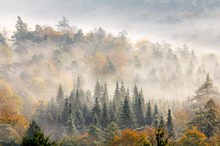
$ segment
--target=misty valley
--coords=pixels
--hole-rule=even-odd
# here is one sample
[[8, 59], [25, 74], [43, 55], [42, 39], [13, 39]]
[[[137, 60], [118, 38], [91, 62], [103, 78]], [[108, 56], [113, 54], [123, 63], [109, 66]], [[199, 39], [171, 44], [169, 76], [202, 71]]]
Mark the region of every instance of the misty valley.
[[68, 18], [64, 16], [53, 26], [36, 24], [34, 29], [29, 27], [27, 23], [19, 15], [13, 32], [2, 28], [0, 34], [0, 146], [20, 145], [25, 146], [56, 146], [60, 145], [67, 146], [220, 146], [220, 90], [220, 58], [219, 54], [207, 51], [201, 52], [184, 44], [182, 46], [176, 47], [166, 41], [154, 42], [147, 38], [143, 38], [136, 41], [129, 39], [126, 29], [114, 35], [101, 27], [88, 31], [69, 24]]

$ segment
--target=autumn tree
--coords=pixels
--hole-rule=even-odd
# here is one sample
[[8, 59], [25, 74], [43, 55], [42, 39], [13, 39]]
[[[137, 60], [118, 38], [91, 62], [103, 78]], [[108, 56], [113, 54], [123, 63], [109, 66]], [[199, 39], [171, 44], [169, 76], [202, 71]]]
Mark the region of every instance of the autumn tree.
[[206, 141], [207, 137], [202, 132], [198, 131], [196, 127], [191, 128], [193, 129], [187, 129], [184, 134], [179, 141], [180, 142], [178, 142], [180, 146], [208, 146], [208, 143]]

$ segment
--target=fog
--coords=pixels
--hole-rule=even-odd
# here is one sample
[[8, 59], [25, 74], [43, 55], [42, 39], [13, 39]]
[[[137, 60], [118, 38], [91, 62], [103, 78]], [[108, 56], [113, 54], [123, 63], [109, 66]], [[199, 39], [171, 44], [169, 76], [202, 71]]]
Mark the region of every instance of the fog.
[[10, 1], [1, 0], [0, 11], [0, 17], [2, 18], [2, 22], [0, 22], [0, 27], [5, 27], [10, 31], [14, 29], [15, 21], [14, 21], [19, 14], [32, 28], [37, 24], [54, 26], [63, 15], [67, 17], [72, 25], [81, 28], [85, 31], [91, 31], [95, 28], [101, 27], [115, 35], [124, 30], [126, 30], [130, 39], [135, 41], [141, 38], [145, 37], [154, 42], [165, 40], [176, 46], [187, 44], [189, 47], [194, 48], [199, 51], [206, 51], [219, 52], [219, 47], [220, 29], [218, 26], [220, 20], [219, 9], [220, 2], [216, 0], [207, 1], [203, 0], [146, 0], [130, 1], [122, 0], [118, 1], [84, 0], [80, 1], [76, 0], [42, 0], [38, 1], [28, 0], [20, 0]]

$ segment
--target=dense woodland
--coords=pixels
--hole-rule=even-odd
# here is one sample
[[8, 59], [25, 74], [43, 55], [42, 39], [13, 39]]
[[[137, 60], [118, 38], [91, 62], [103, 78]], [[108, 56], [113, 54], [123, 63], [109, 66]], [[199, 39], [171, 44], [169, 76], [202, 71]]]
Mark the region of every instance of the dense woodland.
[[31, 145], [98, 146], [108, 145], [117, 146], [164, 146], [168, 145], [187, 146], [220, 146], [220, 117], [219, 113], [220, 103], [220, 93], [218, 89], [220, 85], [220, 57], [216, 54], [207, 53], [197, 54], [185, 45], [179, 48], [173, 49], [171, 45], [164, 41], [160, 43], [154, 43], [145, 38], [134, 43], [127, 38], [127, 32], [124, 30], [117, 35], [109, 34], [101, 27], [85, 34], [82, 29], [70, 26], [67, 18], [63, 16], [54, 27], [41, 25], [36, 25], [35, 30], [31, 30], [26, 23], [19, 16], [16, 21], [15, 30], [11, 35], [4, 29], [0, 34], [0, 145]]

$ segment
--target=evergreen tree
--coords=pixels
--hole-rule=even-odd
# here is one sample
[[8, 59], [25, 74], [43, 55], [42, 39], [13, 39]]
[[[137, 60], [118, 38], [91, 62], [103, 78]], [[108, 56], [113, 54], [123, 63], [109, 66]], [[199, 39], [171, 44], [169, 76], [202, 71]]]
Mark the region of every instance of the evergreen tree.
[[114, 94], [113, 101], [115, 105], [116, 108], [120, 107], [120, 101], [121, 103], [120, 95], [119, 84], [117, 80], [116, 84], [116, 88]]
[[23, 137], [21, 142], [21, 146], [56, 146], [58, 145], [55, 141], [51, 141], [50, 142], [49, 137], [45, 137], [43, 132], [39, 126], [34, 122], [36, 121], [32, 121], [27, 131], [26, 132], [25, 136]]
[[94, 115], [93, 121], [93, 125], [97, 126], [95, 127], [100, 127], [100, 123], [96, 113]]
[[79, 131], [84, 129], [85, 123], [85, 119], [82, 112], [79, 107], [80, 106], [77, 106], [75, 112], [75, 122], [77, 130], [79, 130]]
[[121, 103], [123, 101], [126, 95], [126, 89], [125, 89], [123, 81], [121, 83], [120, 92], [121, 100], [122, 100]]
[[99, 121], [101, 118], [102, 110], [100, 105], [99, 102], [98, 98], [96, 97], [94, 106], [92, 110], [94, 115], [95, 114], [96, 114]]
[[70, 103], [69, 105], [68, 99], [65, 99], [65, 102], [63, 110], [61, 116], [62, 123], [66, 126], [67, 126], [67, 120], [70, 114], [70, 109], [71, 111], [70, 107]]
[[141, 99], [141, 95], [139, 93], [139, 97], [137, 102], [137, 106], [135, 110], [135, 113], [137, 121], [138, 126], [140, 126], [140, 127], [145, 125], [144, 119], [143, 108], [143, 104]]
[[92, 126], [89, 126], [88, 131], [89, 136], [92, 137], [93, 140], [99, 141], [103, 141], [104, 140], [103, 137], [103, 133], [99, 128], [94, 125], [90, 125]]
[[120, 130], [118, 126], [115, 122], [111, 122], [110, 125], [109, 123], [107, 127], [104, 131], [104, 137], [109, 144], [114, 140], [115, 136], [119, 136], [120, 134]]
[[173, 125], [172, 117], [171, 113], [171, 109], [168, 110], [167, 123], [167, 130], [169, 135], [173, 135], [174, 132]]
[[14, 32], [14, 35], [12, 37], [14, 41], [15, 44], [17, 45], [21, 43], [26, 40], [29, 34], [28, 28], [27, 24], [23, 22], [23, 21], [20, 17], [19, 15], [17, 18], [17, 21], [15, 26], [16, 28], [16, 32]]
[[56, 98], [57, 104], [62, 105], [63, 105], [64, 101], [64, 94], [61, 83], [59, 86], [59, 87]]
[[103, 110], [101, 124], [102, 128], [106, 128], [108, 124], [109, 121], [108, 110], [105, 102], [103, 105]]
[[134, 109], [138, 108], [137, 107], [137, 106], [139, 95], [137, 86], [135, 84], [133, 96]]
[[156, 103], [154, 107], [153, 118], [154, 126], [157, 127], [158, 127], [159, 121], [159, 113], [158, 108]]
[[134, 118], [131, 111], [129, 103], [127, 97], [126, 97], [122, 106], [122, 107], [120, 115], [120, 125], [121, 129], [129, 128], [133, 128], [135, 127], [135, 123]]
[[106, 83], [104, 84], [104, 88], [103, 95], [101, 100], [102, 106], [103, 104], [108, 102], [108, 91]]
[[101, 86], [98, 79], [97, 79], [95, 87], [94, 96], [95, 98], [99, 98], [99, 100], [102, 96], [101, 92], [102, 94], [101, 90]]
[[161, 113], [160, 119], [159, 128], [162, 128], [165, 124], [163, 115]]
[[214, 100], [219, 100], [220, 94], [217, 87], [214, 86], [213, 82], [209, 76], [209, 74], [207, 74], [206, 80], [200, 87], [196, 92], [196, 96], [193, 97], [190, 102], [192, 103], [191, 106], [192, 108], [197, 109], [201, 106], [204, 106], [209, 99], [212, 98]]
[[76, 129], [74, 121], [73, 114], [70, 114], [67, 120], [67, 124], [66, 129], [68, 135], [73, 135], [77, 133], [77, 129]]
[[214, 101], [215, 100], [210, 99], [203, 108], [200, 107], [195, 113], [195, 114], [194, 118], [190, 121], [189, 125], [190, 127], [195, 126], [201, 131], [209, 138], [215, 134], [218, 129], [219, 131], [220, 127], [220, 124], [219, 126], [220, 121], [218, 109]]
[[56, 25], [58, 29], [62, 31], [66, 31], [69, 27], [69, 21], [64, 15], [60, 21], [59, 21], [57, 25]]
[[153, 124], [153, 120], [151, 107], [151, 103], [149, 101], [147, 105], [146, 119], [145, 121], [148, 126], [151, 126]]

